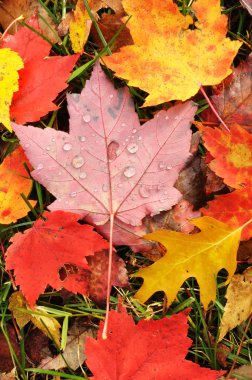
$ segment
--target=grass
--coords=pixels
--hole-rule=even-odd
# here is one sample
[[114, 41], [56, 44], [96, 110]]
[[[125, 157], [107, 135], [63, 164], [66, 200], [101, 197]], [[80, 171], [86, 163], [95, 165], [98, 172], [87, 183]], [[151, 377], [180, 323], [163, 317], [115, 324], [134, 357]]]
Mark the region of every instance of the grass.
[[[114, 288], [111, 297], [111, 308], [116, 308], [119, 297], [137, 322], [145, 318], [157, 319], [191, 308], [189, 320], [189, 337], [193, 340], [193, 344], [188, 353], [187, 358], [203, 366], [217, 369], [221, 368], [219, 356], [221, 350], [226, 349], [225, 357], [227, 370], [231, 369], [234, 364], [241, 365], [251, 365], [251, 353], [250, 348], [252, 332], [251, 319], [228, 333], [223, 341], [221, 348], [217, 343], [219, 327], [225, 303], [225, 274], [220, 273], [217, 280], [218, 292], [215, 304], [211, 306], [208, 312], [204, 312], [199, 301], [199, 289], [195, 279], [189, 279], [181, 288], [176, 301], [166, 310], [162, 294], [157, 294], [146, 304], [141, 304], [133, 298], [135, 291], [139, 286], [139, 279], [131, 279], [131, 290]], [[17, 377], [21, 379], [38, 378], [47, 378], [51, 376], [77, 380], [86, 378], [90, 374], [88, 369], [84, 367], [74, 371], [67, 367], [62, 371], [44, 370], [37, 368], [32, 368], [25, 354], [25, 342], [28, 338], [31, 331], [30, 327], [25, 327], [19, 331], [8, 308], [10, 297], [14, 289], [11, 273], [6, 272], [4, 256], [12, 236], [16, 233], [31, 227], [36, 219], [40, 217], [46, 208], [52, 201], [52, 196], [35, 180], [31, 198], [38, 201], [36, 208], [31, 210], [28, 216], [11, 225], [0, 225], [0, 234], [2, 253], [0, 259], [1, 282], [0, 289], [0, 326], [9, 347], [13, 362], [17, 369]], [[84, 318], [97, 328], [100, 320], [104, 319], [105, 311], [85, 296], [75, 295], [65, 302], [61, 293], [50, 289], [40, 297], [38, 303], [41, 307], [41, 314], [46, 313], [60, 321], [63, 326], [62, 333], [62, 340], [64, 346], [69, 327], [79, 318]], [[94, 43], [89, 39], [86, 45], [84, 54], [79, 61], [78, 66], [71, 75], [68, 82], [71, 92], [80, 92], [90, 75], [91, 69], [96, 60], [105, 55], [111, 53], [115, 41], [124, 27], [120, 29], [110, 41], [106, 41], [94, 18], [94, 23], [104, 47], [101, 51], [97, 51]], [[244, 44], [239, 54], [241, 60], [248, 54], [250, 43], [250, 37], [248, 32], [249, 20], [247, 13], [240, 5], [238, 1], [224, 1], [225, 9], [224, 13], [229, 15], [229, 36], [243, 40]], [[69, 1], [47, 0], [38, 0], [57, 25], [73, 5]], [[138, 267], [143, 267], [151, 263], [148, 259], [138, 254], [133, 253], [130, 249], [123, 247], [118, 252], [127, 262], [129, 273], [134, 273]], [[141, 120], [149, 119], [159, 106], [149, 109], [141, 109], [144, 94], [141, 90], [129, 87], [136, 105], [136, 110]], [[65, 102], [62, 108], [49, 114], [46, 118], [35, 124], [39, 127], [55, 127], [57, 120], [62, 120], [65, 116]], [[67, 33], [63, 38], [62, 44], [52, 44], [52, 50], [59, 55], [66, 55], [71, 53], [71, 44]], [[21, 354], [21, 360], [17, 357], [9, 336], [7, 326], [13, 323], [19, 336], [19, 346]], [[14, 136], [7, 132], [3, 132], [1, 137], [4, 144], [2, 159], [13, 149], [17, 141]], [[189, 1], [181, 0], [179, 4], [183, 13], [187, 15]], [[203, 98], [198, 100], [199, 105], [198, 116], [208, 106]], [[54, 344], [53, 353], [61, 353], [64, 358], [64, 353]], [[61, 103], [64, 96], [59, 95], [57, 103]], [[85, 5], [90, 13], [88, 2], [84, 0]], [[245, 265], [240, 265], [238, 272], [243, 270]], [[29, 206], [29, 202], [24, 196], [24, 200]], [[249, 379], [241, 376], [236, 378]]]

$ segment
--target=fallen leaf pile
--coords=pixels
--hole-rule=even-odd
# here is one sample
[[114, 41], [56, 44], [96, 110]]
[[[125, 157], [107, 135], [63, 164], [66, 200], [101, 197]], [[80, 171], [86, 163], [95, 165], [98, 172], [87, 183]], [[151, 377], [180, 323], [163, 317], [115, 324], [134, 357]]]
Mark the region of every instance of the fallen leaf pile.
[[[218, 342], [251, 317], [251, 268], [244, 268], [249, 262], [242, 258], [243, 270], [237, 264], [242, 256], [250, 258], [252, 231], [252, 114], [251, 110], [252, 54], [241, 52], [242, 40], [228, 37], [229, 20], [220, 0], [187, 2], [139, 0], [75, 0], [71, 3], [46, 2], [35, 0], [2, 0], [0, 6], [0, 21], [3, 31], [0, 42], [0, 120], [2, 127], [0, 178], [0, 242], [2, 251], [1, 266], [5, 267], [0, 301], [4, 303], [0, 339], [0, 372], [9, 377], [14, 364], [23, 373], [21, 367], [37, 367], [53, 376], [59, 376], [59, 370], [76, 372], [95, 380], [155, 379], [159, 380], [216, 379], [224, 374], [232, 347]], [[219, 326], [211, 327], [216, 311], [224, 310]], [[251, 4], [241, 0], [242, 13], [251, 12]], [[207, 110], [201, 108], [203, 95], [210, 106]], [[6, 340], [7, 335], [16, 354], [9, 350]], [[210, 356], [215, 354], [219, 365]], [[222, 307], [224, 295], [228, 301]]]

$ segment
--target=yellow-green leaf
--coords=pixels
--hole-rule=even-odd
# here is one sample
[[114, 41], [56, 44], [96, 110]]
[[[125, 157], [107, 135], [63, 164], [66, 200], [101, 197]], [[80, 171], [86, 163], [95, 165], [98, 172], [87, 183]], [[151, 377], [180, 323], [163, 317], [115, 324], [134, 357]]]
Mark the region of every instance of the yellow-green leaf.
[[151, 240], [159, 242], [166, 247], [167, 253], [160, 259], [153, 264], [137, 272], [133, 277], [141, 277], [145, 280], [142, 286], [135, 296], [139, 300], [144, 302], [157, 291], [164, 291], [167, 297], [169, 305], [174, 300], [183, 282], [190, 277], [196, 277], [200, 288], [200, 298], [205, 309], [207, 309], [209, 302], [215, 300], [216, 294], [216, 278], [219, 270], [225, 268], [229, 274], [227, 283], [235, 272], [236, 266], [236, 255], [241, 233], [241, 228], [233, 230], [225, 224], [210, 217], [202, 217], [190, 221], [201, 230], [199, 233], [190, 235], [166, 230], [162, 230], [145, 235], [145, 238]]
[[24, 67], [23, 62], [20, 56], [15, 52], [8, 48], [0, 49], [0, 122], [10, 131], [12, 131], [10, 120], [9, 108], [11, 104], [13, 93], [18, 90], [18, 80], [19, 78], [18, 71]]

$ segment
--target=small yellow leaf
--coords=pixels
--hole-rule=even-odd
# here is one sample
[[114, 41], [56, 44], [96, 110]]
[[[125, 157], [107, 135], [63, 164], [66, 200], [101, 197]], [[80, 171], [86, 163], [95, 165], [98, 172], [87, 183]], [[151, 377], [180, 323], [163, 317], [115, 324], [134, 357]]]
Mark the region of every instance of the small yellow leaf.
[[61, 326], [57, 320], [49, 315], [49, 314], [45, 313], [45, 311], [38, 306], [36, 306], [34, 310], [38, 312], [41, 312], [41, 315], [36, 314], [32, 314], [31, 319], [34, 325], [38, 328], [46, 335], [51, 339], [53, 338], [53, 339], [58, 347], [60, 347], [60, 335], [61, 337], [60, 330]]
[[0, 49], [0, 122], [10, 131], [12, 131], [10, 120], [9, 108], [11, 104], [13, 93], [18, 90], [18, 78], [19, 80], [18, 70], [22, 69], [24, 66], [23, 62], [20, 56], [15, 52], [8, 48]]
[[[72, 48], [75, 53], [82, 53], [83, 51], [84, 46], [88, 38], [91, 27], [92, 22], [90, 18], [86, 8], [83, 2], [83, 0], [78, 0], [75, 10], [73, 14], [73, 18], [70, 21], [69, 27], [69, 31], [70, 39], [72, 44]], [[88, 1], [90, 4], [90, 0]]]
[[10, 296], [8, 309], [12, 312], [13, 316], [16, 320], [17, 324], [21, 330], [31, 319], [31, 315], [22, 311], [18, 309], [20, 308], [27, 309], [27, 307], [26, 302], [24, 297], [20, 291], [16, 291]]
[[227, 332], [247, 320], [252, 312], [252, 282], [247, 280], [247, 276], [245, 272], [243, 275], [238, 274], [234, 276], [231, 280], [226, 294], [227, 302], [224, 309], [224, 313], [221, 321], [220, 330], [219, 341], [223, 339]]
[[[12, 294], [10, 298], [9, 305], [9, 309], [12, 313], [20, 329], [24, 327], [30, 321], [45, 334], [45, 335], [54, 340], [58, 347], [60, 347], [60, 330], [61, 326], [57, 320], [49, 315], [42, 309], [38, 306], [36, 306], [32, 309], [29, 308], [23, 295], [21, 291], [17, 291]], [[25, 311], [18, 310], [22, 308]]]
[[167, 253], [160, 259], [153, 264], [146, 268], [142, 269], [132, 277], [141, 277], [145, 280], [142, 286], [134, 297], [144, 302], [157, 291], [164, 291], [167, 297], [169, 305], [175, 299], [180, 287], [187, 278], [194, 277], [197, 279], [200, 289], [201, 302], [206, 310], [209, 302], [215, 300], [216, 294], [216, 278], [219, 270], [225, 268], [229, 274], [228, 281], [234, 274], [236, 267], [236, 255], [241, 233], [241, 228], [233, 230], [225, 224], [209, 217], [201, 217], [190, 222], [202, 230], [197, 234], [190, 235], [166, 230], [162, 230], [145, 235], [146, 239], [157, 241], [166, 247]]

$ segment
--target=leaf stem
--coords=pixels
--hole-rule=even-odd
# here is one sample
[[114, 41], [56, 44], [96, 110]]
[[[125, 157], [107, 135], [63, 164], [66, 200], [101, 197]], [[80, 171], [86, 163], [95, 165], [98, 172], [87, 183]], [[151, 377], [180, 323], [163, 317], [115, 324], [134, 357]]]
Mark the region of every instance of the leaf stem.
[[113, 244], [113, 234], [114, 218], [114, 214], [112, 213], [110, 217], [110, 224], [109, 243], [109, 253], [108, 272], [107, 288], [106, 305], [106, 312], [103, 330], [102, 333], [102, 339], [107, 339], [107, 332], [108, 326], [109, 312], [110, 302], [111, 282], [112, 264]]
[[207, 101], [210, 107], [215, 115], [227, 131], [230, 133], [230, 130], [224, 121], [218, 113], [214, 107], [214, 106], [211, 101], [207, 94], [206, 93], [203, 87], [204, 86], [200, 86], [200, 90]]
[[0, 41], [4, 39], [4, 38], [8, 32], [8, 31], [15, 23], [24, 19], [24, 17], [25, 16], [21, 15], [20, 16], [13, 20], [8, 26], [2, 35], [0, 39]]

